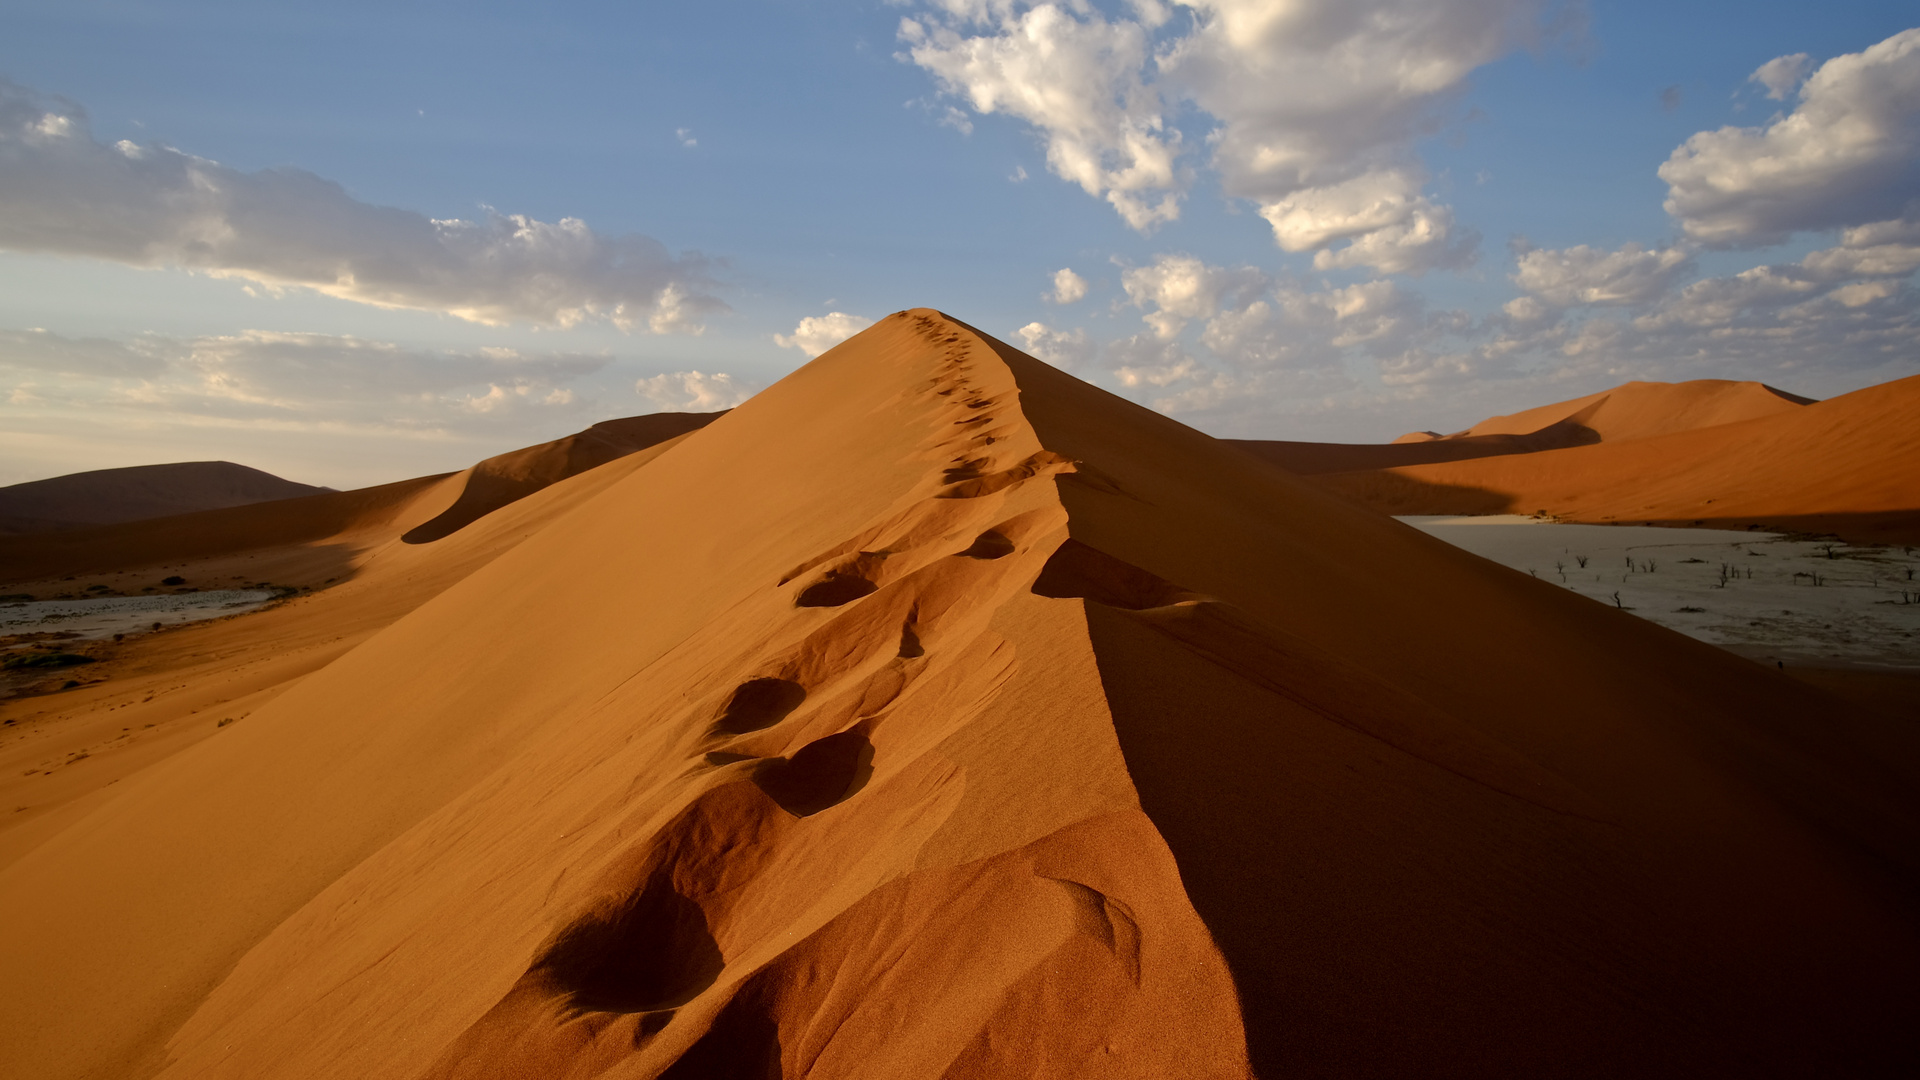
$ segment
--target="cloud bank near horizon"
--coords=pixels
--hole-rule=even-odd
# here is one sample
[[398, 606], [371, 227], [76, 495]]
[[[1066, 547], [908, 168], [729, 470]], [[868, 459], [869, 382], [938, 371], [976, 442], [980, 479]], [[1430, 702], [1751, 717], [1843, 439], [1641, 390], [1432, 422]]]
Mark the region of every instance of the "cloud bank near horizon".
[[373, 306], [437, 312], [488, 325], [522, 322], [565, 327], [600, 319], [626, 330], [699, 334], [705, 317], [727, 309], [716, 295], [715, 261], [696, 253], [674, 254], [658, 241], [642, 235], [603, 236], [575, 217], [549, 222], [488, 209], [481, 220], [442, 219], [357, 201], [338, 184], [300, 169], [273, 169], [246, 173], [159, 143], [99, 142], [80, 105], [0, 79], [0, 250], [97, 258], [143, 267], [172, 267], [253, 281], [271, 289], [299, 288]]

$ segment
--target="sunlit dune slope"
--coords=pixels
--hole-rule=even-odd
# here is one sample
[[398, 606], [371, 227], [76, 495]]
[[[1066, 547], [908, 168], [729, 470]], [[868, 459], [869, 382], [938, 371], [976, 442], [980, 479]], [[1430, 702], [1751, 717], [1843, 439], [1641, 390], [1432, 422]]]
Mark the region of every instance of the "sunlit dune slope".
[[257, 469], [226, 461], [173, 463], [91, 471], [0, 487], [0, 533], [40, 532], [122, 522], [319, 494], [329, 489], [289, 481]]
[[[669, 440], [557, 482], [432, 543], [405, 543], [398, 535], [434, 515], [446, 500], [423, 499], [371, 537], [363, 533], [336, 538], [336, 547], [357, 551], [347, 577], [336, 584], [278, 603], [262, 612], [130, 638], [86, 670], [87, 684], [77, 690], [6, 702], [7, 725], [0, 735], [0, 802], [14, 811], [0, 819], [0, 865], [6, 864], [93, 807], [113, 783], [217, 731], [222, 720], [237, 721], [540, 529], [551, 526], [607, 486], [648, 463], [676, 442]], [[302, 548], [251, 552], [186, 565], [186, 572], [205, 582], [215, 570], [240, 569], [261, 577], [261, 566], [295, 570]]]
[[[463, 473], [276, 503], [277, 514], [218, 512], [122, 526], [17, 542], [4, 566], [54, 577], [46, 564], [17, 559], [23, 548], [51, 561], [52, 570], [82, 568], [78, 581], [27, 581], [25, 587], [42, 592], [81, 592], [91, 583], [130, 593], [177, 573], [199, 588], [267, 581], [319, 590], [252, 615], [132, 637], [87, 668], [81, 688], [6, 703], [6, 728], [0, 732], [0, 803], [12, 811], [0, 819], [0, 865], [5, 865], [91, 809], [113, 784], [252, 712], [424, 602], [672, 445], [671, 433], [704, 423], [717, 414], [659, 414], [605, 422], [574, 436], [500, 456]], [[474, 502], [462, 500], [472, 474], [511, 474], [518, 467], [522, 496], [433, 541], [419, 538], [426, 525], [473, 513]], [[152, 564], [157, 551], [175, 560]]]
[[0, 1061], [21, 1076], [315, 1077], [698, 1077], [1899, 1075], [1913, 1066], [1915, 807], [1873, 724], [1808, 686], [1467, 555], [1071, 378], [931, 310], [894, 315], [619, 478], [233, 727], [121, 783], [113, 797], [0, 872], [0, 966], [33, 975], [0, 983]]
[[1510, 415], [1489, 418], [1464, 431], [1445, 436], [1430, 432], [1409, 433], [1390, 444], [1345, 444], [1232, 439], [1233, 444], [1292, 472], [1304, 475], [1459, 461], [1638, 439], [1793, 412], [1812, 401], [1754, 381], [1696, 380], [1681, 383], [1631, 382], [1603, 392]]
[[1624, 521], [1766, 527], [1839, 534], [1855, 541], [1920, 542], [1920, 377], [1910, 377], [1766, 417], [1666, 435], [1527, 455], [1321, 476], [1317, 481], [1394, 514], [1546, 512], [1571, 520], [1595, 522]]
[[1795, 412], [1813, 401], [1754, 381], [1694, 380], [1678, 383], [1633, 381], [1597, 394], [1485, 420], [1450, 438], [1526, 434], [1571, 421], [1592, 431], [1600, 441], [1617, 442]]

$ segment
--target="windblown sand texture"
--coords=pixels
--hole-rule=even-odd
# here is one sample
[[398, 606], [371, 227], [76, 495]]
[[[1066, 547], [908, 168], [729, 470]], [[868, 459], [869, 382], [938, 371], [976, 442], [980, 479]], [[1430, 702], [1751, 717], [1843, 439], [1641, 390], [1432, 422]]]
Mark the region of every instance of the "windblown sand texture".
[[[588, 490], [596, 469], [516, 504], [525, 537], [225, 731], [124, 780], [95, 810], [0, 869], [0, 969], [0, 1059], [9, 1075], [285, 1078], [1901, 1075], [1916, 1065], [1913, 776], [1871, 722], [1815, 689], [1448, 547], [1166, 419], [1084, 385], [938, 312], [897, 313], [720, 419]], [[527, 505], [572, 486], [568, 508], [535, 518]]]

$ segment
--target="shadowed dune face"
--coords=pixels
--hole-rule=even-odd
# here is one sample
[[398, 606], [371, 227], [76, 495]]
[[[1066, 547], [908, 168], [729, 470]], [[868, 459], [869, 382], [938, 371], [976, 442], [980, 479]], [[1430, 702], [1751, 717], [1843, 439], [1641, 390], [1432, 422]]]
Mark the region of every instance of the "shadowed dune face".
[[0, 487], [0, 533], [36, 533], [119, 523], [319, 494], [329, 489], [289, 481], [262, 471], [228, 462], [188, 462], [93, 471]]
[[1620, 442], [1774, 416], [1789, 415], [1814, 401], [1753, 381], [1695, 380], [1676, 384], [1634, 381], [1598, 394], [1481, 421], [1453, 438], [1526, 435], [1558, 425], [1576, 424], [1592, 433], [1592, 441]]
[[552, 442], [490, 458], [468, 469], [459, 497], [443, 512], [403, 533], [402, 541], [412, 544], [430, 543], [443, 538], [498, 509], [568, 477], [702, 428], [723, 413], [664, 413], [602, 422], [578, 434]]
[[1920, 541], [1920, 383], [1918, 376], [1754, 419], [1626, 441], [1519, 456], [1327, 474], [1315, 478], [1327, 488], [1393, 514], [1547, 513], [1569, 520], [1594, 523], [1629, 522], [1833, 533], [1857, 542], [1908, 543]]
[[1767, 417], [1788, 415], [1813, 401], [1755, 382], [1697, 380], [1678, 384], [1632, 382], [1598, 394], [1486, 420], [1452, 436], [1420, 431], [1380, 445], [1290, 442], [1266, 440], [1228, 440], [1253, 455], [1302, 476], [1473, 460], [1627, 441]]
[[459, 474], [433, 476], [344, 492], [311, 489], [319, 494], [288, 493], [271, 502], [236, 499], [222, 508], [64, 531], [56, 535], [0, 536], [0, 585], [42, 581], [75, 574], [116, 572], [158, 565], [193, 566], [253, 554], [280, 575], [275, 580], [309, 584], [352, 575], [365, 553], [397, 537], [412, 545], [440, 540], [492, 513], [559, 482], [632, 454], [666, 444], [711, 422], [719, 413], [665, 413], [602, 422], [576, 435], [491, 458]]
[[[30, 989], [0, 984], [1, 1049], [43, 1077], [75, 1077], [135, 1062], [177, 1078], [866, 1077], [1193, 1077], [1411, 1075], [1800, 1075], [1839, 1058], [1882, 1076], [1911, 1063], [1915, 816], [1906, 777], [1854, 749], [1817, 691], [1468, 556], [1066, 376], [935, 311], [891, 316], [612, 484], [239, 724], [0, 873], [0, 963], [47, 974]], [[102, 1036], [103, 1009], [128, 1021]]]

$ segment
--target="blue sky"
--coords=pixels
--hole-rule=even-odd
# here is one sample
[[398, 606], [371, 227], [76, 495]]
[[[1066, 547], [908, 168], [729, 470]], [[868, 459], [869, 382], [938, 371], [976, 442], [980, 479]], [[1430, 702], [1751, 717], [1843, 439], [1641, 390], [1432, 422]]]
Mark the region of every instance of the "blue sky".
[[1820, 397], [1920, 371], [1920, 44], [1910, 3], [1556, 3], [1543, 0], [1359, 0], [743, 2], [694, 5], [12, 3], [0, 19], [0, 484], [110, 465], [225, 457], [310, 482], [352, 486], [453, 468], [614, 415], [731, 404], [868, 320], [905, 306], [935, 305], [1093, 381], [1219, 435], [1370, 441], [1587, 393], [1628, 379], [1754, 378]]

